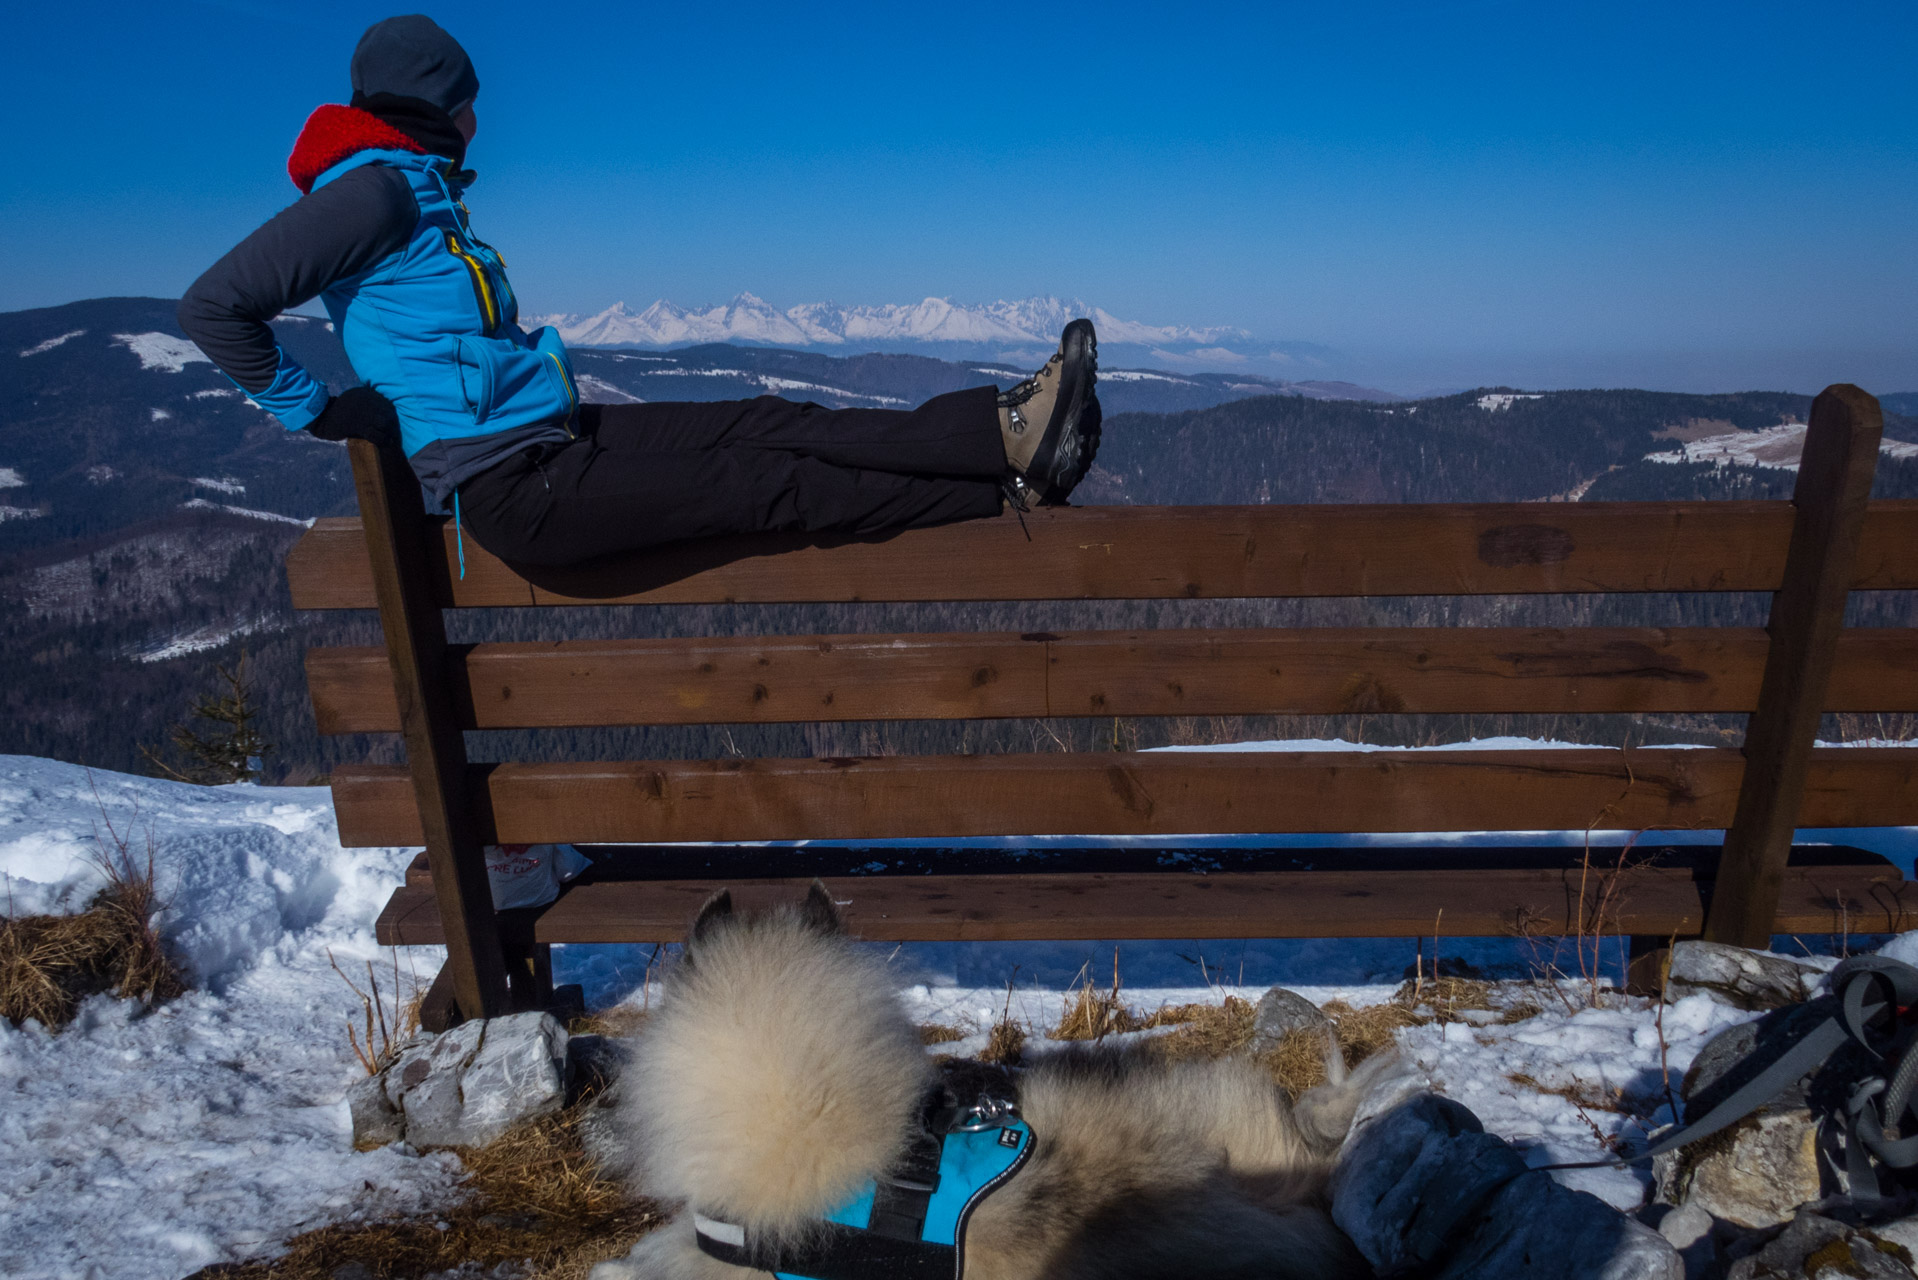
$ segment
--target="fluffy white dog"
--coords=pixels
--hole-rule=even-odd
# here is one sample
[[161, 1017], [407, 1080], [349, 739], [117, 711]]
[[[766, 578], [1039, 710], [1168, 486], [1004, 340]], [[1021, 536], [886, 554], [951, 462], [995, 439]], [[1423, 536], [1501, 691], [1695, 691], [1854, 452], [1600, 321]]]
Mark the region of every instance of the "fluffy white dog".
[[967, 1103], [978, 1083], [942, 1079], [895, 994], [896, 981], [869, 947], [845, 935], [829, 895], [816, 883], [803, 905], [759, 914], [734, 913], [729, 894], [720, 893], [701, 910], [659, 1010], [639, 1032], [615, 1109], [626, 1170], [638, 1192], [679, 1207], [674, 1221], [640, 1241], [629, 1258], [596, 1267], [592, 1280], [740, 1280], [753, 1276], [965, 1276], [972, 1280], [1225, 1280], [1343, 1280], [1370, 1272], [1325, 1212], [1324, 1189], [1330, 1161], [1375, 1066], [1307, 1094], [1295, 1110], [1258, 1065], [1245, 1058], [1173, 1063], [1142, 1052], [1110, 1049], [1050, 1054], [1003, 1080], [1017, 1116], [975, 1123], [1010, 1151], [991, 1183], [948, 1227], [948, 1254], [914, 1243], [892, 1263], [858, 1253], [873, 1234], [827, 1223], [882, 1188], [923, 1188], [944, 1115], [927, 1100]]

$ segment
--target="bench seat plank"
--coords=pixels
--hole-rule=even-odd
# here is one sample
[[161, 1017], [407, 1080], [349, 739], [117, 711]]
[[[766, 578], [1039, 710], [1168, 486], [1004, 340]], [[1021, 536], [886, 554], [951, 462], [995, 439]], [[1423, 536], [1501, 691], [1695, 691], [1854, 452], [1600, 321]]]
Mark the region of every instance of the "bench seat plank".
[[[483, 767], [472, 788], [488, 840], [593, 843], [927, 838], [1054, 834], [1166, 836], [1197, 833], [1724, 828], [1732, 816], [1744, 762], [1734, 749], [1649, 749], [1324, 753], [1180, 752], [513, 764]], [[1839, 827], [1918, 824], [1918, 749], [1831, 748], [1815, 751], [1799, 825]], [[404, 766], [341, 766], [332, 775], [341, 842], [349, 847], [419, 844], [419, 823]]]
[[[1727, 502], [1412, 504], [1209, 507], [1108, 507], [1039, 509], [1019, 522], [1009, 515], [867, 539], [770, 535], [702, 540], [561, 570], [514, 571], [468, 539], [463, 579], [450, 521], [433, 572], [440, 604], [461, 607], [602, 604], [771, 603], [857, 601], [1130, 599], [1773, 590], [1781, 583], [1794, 510], [1784, 501]], [[293, 603], [299, 610], [375, 607], [362, 529], [354, 517], [318, 520], [286, 558]], [[1918, 500], [1882, 500], [1868, 510], [1853, 589], [1918, 589]]]
[[[1289, 630], [854, 635], [489, 643], [455, 649], [449, 674], [463, 729], [719, 723], [1134, 716], [1385, 713], [1739, 712], [1754, 708], [1769, 641], [1762, 628], [1398, 628]], [[1827, 705], [1830, 710], [1918, 711], [1918, 629], [1854, 628], [1843, 633]], [[318, 725], [325, 734], [397, 731], [400, 717], [382, 649], [310, 649], [305, 662]]]
[[[1429, 937], [1437, 926], [1447, 936], [1561, 935], [1580, 931], [1580, 878], [1577, 870], [1541, 870], [1345, 872], [1323, 871], [1194, 874], [1179, 872], [835, 877], [824, 882], [846, 911], [850, 930], [873, 940], [1180, 939], [1271, 937]], [[807, 881], [714, 879], [593, 882], [571, 888], [529, 922], [534, 942], [678, 942], [701, 902], [723, 884], [745, 904], [802, 894]], [[1888, 932], [1910, 927], [1906, 885], [1889, 865], [1881, 869], [1817, 867], [1789, 869], [1775, 927], [1782, 933]], [[1607, 935], [1691, 936], [1703, 926], [1703, 889], [1692, 871], [1641, 866], [1621, 875], [1602, 925]], [[442, 940], [430, 885], [397, 889], [377, 923], [382, 945], [432, 944]], [[1592, 920], [1601, 877], [1585, 882], [1584, 920]]]

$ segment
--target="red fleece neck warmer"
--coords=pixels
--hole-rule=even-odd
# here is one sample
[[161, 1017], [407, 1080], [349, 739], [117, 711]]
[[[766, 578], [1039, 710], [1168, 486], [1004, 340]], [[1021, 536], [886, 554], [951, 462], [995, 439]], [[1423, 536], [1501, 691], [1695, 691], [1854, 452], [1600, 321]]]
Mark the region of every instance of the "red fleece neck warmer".
[[302, 193], [308, 193], [319, 176], [342, 161], [364, 150], [402, 150], [424, 154], [426, 149], [410, 137], [366, 111], [343, 105], [327, 104], [319, 107], [309, 116], [288, 160], [288, 174]]

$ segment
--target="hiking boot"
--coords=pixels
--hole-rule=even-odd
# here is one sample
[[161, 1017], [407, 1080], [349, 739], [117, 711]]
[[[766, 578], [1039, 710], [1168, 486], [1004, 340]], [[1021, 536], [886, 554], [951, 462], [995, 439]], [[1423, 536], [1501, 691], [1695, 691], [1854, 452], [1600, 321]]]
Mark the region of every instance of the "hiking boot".
[[999, 420], [1009, 468], [1043, 504], [1060, 504], [1085, 476], [1097, 451], [1102, 413], [1094, 389], [1096, 374], [1096, 336], [1092, 322], [1081, 318], [1066, 325], [1058, 350], [1040, 371], [997, 397]]

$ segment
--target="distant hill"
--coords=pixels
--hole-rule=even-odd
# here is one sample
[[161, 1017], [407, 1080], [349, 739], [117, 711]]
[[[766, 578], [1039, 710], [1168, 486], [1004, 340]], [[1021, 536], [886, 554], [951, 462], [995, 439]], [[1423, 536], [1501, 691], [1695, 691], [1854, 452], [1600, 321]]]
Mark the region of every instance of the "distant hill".
[[[1687, 496], [1710, 497], [1790, 492], [1795, 458], [1802, 435], [1780, 426], [1805, 421], [1812, 398], [1784, 393], [1752, 392], [1707, 396], [1637, 391], [1564, 391], [1530, 394], [1497, 389], [1389, 405], [1258, 397], [1172, 414], [1120, 414], [1107, 418], [1107, 442], [1081, 495], [1096, 502], [1181, 503], [1624, 500], [1672, 496], [1681, 475]], [[1889, 414], [1878, 488], [1881, 496], [1918, 496], [1918, 421]], [[1736, 442], [1776, 442], [1766, 465], [1740, 465]], [[1690, 450], [1703, 461], [1667, 459]]]
[[[284, 429], [236, 391], [179, 332], [170, 299], [108, 298], [0, 316], [0, 556], [100, 535], [166, 516], [193, 501], [300, 519], [350, 510], [353, 492], [342, 449]], [[586, 401], [711, 400], [778, 394], [839, 407], [905, 407], [945, 391], [1019, 381], [1030, 369], [1005, 364], [954, 362], [907, 354], [834, 355], [709, 343], [668, 353], [579, 351], [576, 363]], [[1107, 369], [1101, 391], [1107, 412], [1185, 410], [1269, 394], [1389, 400], [1387, 393], [1336, 383], [1291, 384], [1255, 376]], [[289, 351], [337, 392], [356, 381], [328, 322], [286, 315], [275, 326]]]
[[[378, 643], [372, 615], [296, 616], [288, 607], [281, 558], [312, 517], [354, 510], [345, 450], [284, 429], [232, 389], [177, 331], [170, 300], [126, 298], [0, 315], [0, 749], [139, 771], [139, 744], [156, 743], [207, 681], [209, 666], [247, 649], [279, 769], [305, 777], [336, 759], [396, 756], [393, 739], [323, 742], [315, 737], [300, 662], [309, 643]], [[1501, 387], [1400, 403], [1345, 385], [1285, 383], [1236, 375], [1113, 369], [1100, 382], [1108, 419], [1099, 463], [1078, 496], [1085, 503], [1367, 502], [1785, 496], [1808, 397], [1770, 393], [1693, 396], [1630, 391], [1527, 393]], [[586, 399], [711, 400], [771, 393], [843, 406], [908, 405], [950, 389], [1015, 381], [1023, 366], [902, 354], [843, 355], [712, 343], [663, 352], [580, 350], [576, 359]], [[756, 626], [837, 631], [917, 626], [1025, 625], [1018, 609], [944, 605], [911, 620], [866, 608], [813, 606], [763, 610], [571, 610], [567, 625], [601, 633], [732, 634]], [[573, 734], [564, 749], [575, 752], [847, 753], [943, 745], [927, 726], [738, 729], [724, 741], [701, 729]], [[352, 378], [325, 321], [286, 316], [276, 326], [285, 345], [336, 390]], [[1891, 414], [1878, 492], [1918, 497], [1918, 421]], [[1306, 605], [1214, 602], [1192, 613], [1192, 626], [1345, 616]], [[502, 610], [457, 618], [458, 639], [532, 638], [529, 621]], [[1059, 610], [1058, 626], [1128, 626], [1131, 605]], [[1038, 748], [1021, 725], [1005, 725], [968, 749]], [[1407, 603], [1370, 604], [1380, 618], [1435, 621]], [[1879, 621], [1912, 622], [1909, 603], [1871, 604]], [[1617, 621], [1652, 619], [1635, 601], [1619, 597]], [[1914, 408], [1918, 396], [1891, 397], [1886, 408]], [[1277, 726], [1243, 726], [1244, 736], [1272, 736]]]

